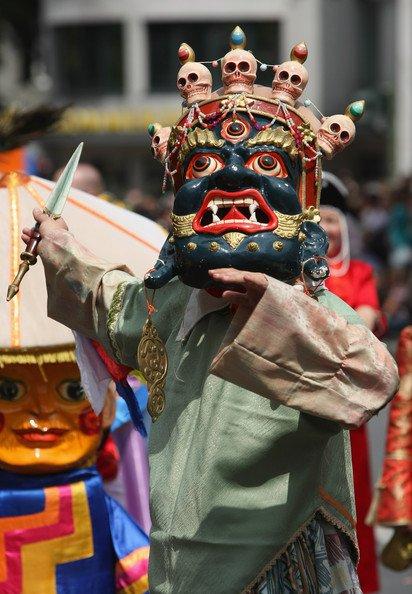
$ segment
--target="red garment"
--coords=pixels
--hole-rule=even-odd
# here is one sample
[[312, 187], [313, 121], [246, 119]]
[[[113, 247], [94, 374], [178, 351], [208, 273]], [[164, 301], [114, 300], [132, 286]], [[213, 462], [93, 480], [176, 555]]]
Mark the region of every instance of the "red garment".
[[[360, 552], [360, 562], [358, 568], [359, 577], [362, 590], [365, 594], [378, 591], [379, 586], [374, 536], [373, 529], [365, 524], [365, 519], [371, 503], [372, 494], [369, 455], [366, 426], [362, 426], [358, 429], [350, 431], [357, 522], [357, 533]], [[344, 301], [355, 310], [362, 305], [367, 305], [380, 312], [380, 308], [372, 266], [358, 260], [351, 260], [346, 274], [339, 277], [330, 276], [326, 281], [326, 287]]]
[[390, 526], [412, 525], [412, 371], [412, 325], [403, 329], [400, 336], [397, 356], [400, 378], [399, 390], [391, 404], [384, 462], [381, 480], [379, 487], [379, 496], [374, 519], [375, 523]]
[[126, 381], [127, 376], [133, 369], [115, 361], [108, 354], [100, 343], [94, 340], [91, 340], [93, 346], [102, 360], [105, 365], [108, 372], [112, 376], [113, 381], [118, 382], [122, 382]]
[[380, 306], [372, 267], [364, 262], [357, 260], [351, 260], [346, 274], [342, 276], [333, 276], [333, 269], [330, 277], [325, 282], [327, 288], [339, 297], [355, 310], [362, 305], [368, 305], [380, 313]]
[[110, 435], [107, 437], [98, 453], [96, 464], [97, 469], [102, 477], [104, 481], [111, 481], [115, 479], [118, 473], [118, 469], [120, 458], [118, 448]]

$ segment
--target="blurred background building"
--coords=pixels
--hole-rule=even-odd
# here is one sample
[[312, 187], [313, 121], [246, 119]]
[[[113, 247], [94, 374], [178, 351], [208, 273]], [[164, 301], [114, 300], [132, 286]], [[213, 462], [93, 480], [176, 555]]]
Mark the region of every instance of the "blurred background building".
[[[179, 112], [179, 101], [174, 80], [178, 68], [177, 51], [181, 40], [192, 44], [199, 60], [210, 60], [221, 56], [227, 51], [229, 32], [239, 22], [247, 33], [248, 45], [261, 60], [268, 63], [277, 63], [286, 59], [293, 44], [304, 39], [309, 48], [310, 83], [306, 94], [326, 114], [341, 113], [350, 101], [363, 97], [367, 98], [367, 111], [354, 149], [334, 160], [333, 167], [336, 171], [349, 167], [360, 179], [372, 179], [391, 172], [397, 155], [396, 168], [404, 171], [408, 166], [401, 157], [409, 146], [412, 125], [411, 72], [406, 62], [412, 35], [412, 3], [408, 0], [245, 0], [208, 1], [180, 0], [176, 2], [133, 0], [2, 0], [1, 86], [0, 97], [2, 101], [33, 101], [36, 97], [72, 105], [61, 133], [44, 143], [55, 166], [63, 159], [69, 149], [80, 137], [87, 141], [86, 156], [102, 166], [117, 193], [137, 183], [146, 190], [155, 191], [160, 169], [150, 158], [145, 126], [152, 121], [171, 123]], [[394, 116], [394, 104], [397, 100], [402, 124], [398, 125]], [[260, 79], [269, 83], [271, 75], [269, 69]]]
[[[199, 60], [216, 60], [227, 51], [230, 32], [237, 23], [245, 30], [249, 47], [261, 61], [272, 64], [287, 60], [292, 45], [304, 39], [309, 47], [308, 67], [310, 82], [305, 93], [325, 114], [342, 113], [348, 103], [359, 98], [367, 98], [366, 114], [357, 126], [357, 137], [352, 147], [323, 166], [338, 174], [348, 187], [351, 211], [357, 220], [358, 251], [352, 255], [373, 264], [389, 329], [385, 339], [393, 348], [400, 329], [412, 321], [412, 0], [206, 0], [28, 0], [0, 0], [0, 108], [11, 105], [32, 106], [41, 102], [70, 106], [58, 131], [31, 145], [28, 151], [28, 170], [49, 178], [66, 160], [79, 140], [85, 140], [83, 159], [99, 169], [92, 174], [99, 179], [99, 190], [112, 193], [136, 211], [155, 219], [166, 227], [170, 224], [171, 194], [161, 195], [162, 167], [151, 158], [147, 124], [157, 121], [168, 126], [176, 120], [180, 107], [176, 83], [178, 47], [184, 40], [194, 48]], [[369, 424], [373, 447], [373, 476], [378, 477], [381, 464], [386, 418], [384, 412]], [[398, 594], [411, 590], [412, 574], [396, 575], [387, 571], [382, 574], [382, 593]], [[270, 85], [271, 71], [259, 74], [259, 81]], [[214, 72], [215, 86], [219, 84], [219, 68]]]

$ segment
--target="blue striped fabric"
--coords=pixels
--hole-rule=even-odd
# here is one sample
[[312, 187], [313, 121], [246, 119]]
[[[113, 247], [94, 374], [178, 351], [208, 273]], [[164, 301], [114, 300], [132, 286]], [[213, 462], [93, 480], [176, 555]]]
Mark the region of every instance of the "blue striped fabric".
[[312, 520], [308, 526], [275, 562], [273, 566], [267, 573], [263, 581], [256, 589], [256, 594], [362, 594], [354, 565], [349, 554], [346, 537], [330, 524], [319, 517]]

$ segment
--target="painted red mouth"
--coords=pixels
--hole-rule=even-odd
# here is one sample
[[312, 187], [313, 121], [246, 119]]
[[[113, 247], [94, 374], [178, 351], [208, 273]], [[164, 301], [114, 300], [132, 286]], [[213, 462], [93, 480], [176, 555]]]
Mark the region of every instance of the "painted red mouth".
[[52, 428], [43, 429], [33, 428], [14, 430], [14, 433], [18, 435], [23, 441], [32, 444], [36, 443], [41, 444], [55, 443], [67, 430], [64, 429]]
[[248, 234], [253, 234], [258, 232], [274, 230], [278, 224], [278, 220], [275, 214], [269, 207], [261, 194], [255, 189], [247, 189], [237, 192], [230, 192], [214, 189], [207, 193], [202, 205], [193, 222], [193, 228], [196, 233], [205, 233], [219, 235], [232, 231], [236, 231]]

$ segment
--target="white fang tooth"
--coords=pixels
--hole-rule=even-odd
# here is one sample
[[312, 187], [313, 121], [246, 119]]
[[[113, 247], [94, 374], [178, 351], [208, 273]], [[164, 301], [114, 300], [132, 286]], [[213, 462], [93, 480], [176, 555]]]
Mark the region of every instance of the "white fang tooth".
[[[213, 222], [220, 222], [220, 218], [214, 213], [216, 212], [213, 212]], [[216, 210], [217, 212], [217, 209]]]
[[256, 216], [255, 212], [252, 212], [250, 217], [249, 221], [253, 222], [257, 222]]
[[253, 203], [249, 205], [249, 210], [251, 214], [256, 211], [256, 210], [258, 206], [256, 202], [253, 202]]
[[215, 216], [217, 214], [218, 210], [218, 205], [214, 203], [210, 203], [208, 207], [212, 212]]

